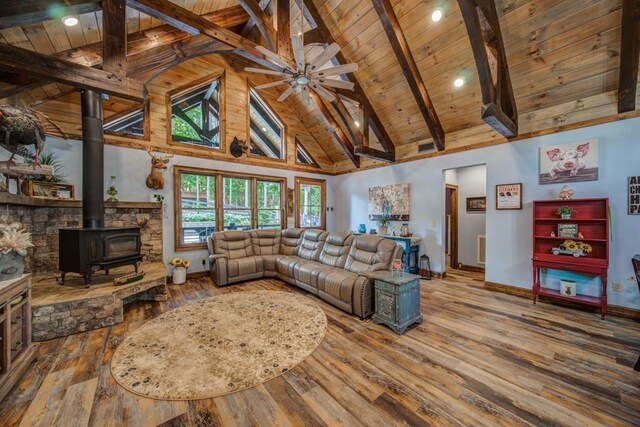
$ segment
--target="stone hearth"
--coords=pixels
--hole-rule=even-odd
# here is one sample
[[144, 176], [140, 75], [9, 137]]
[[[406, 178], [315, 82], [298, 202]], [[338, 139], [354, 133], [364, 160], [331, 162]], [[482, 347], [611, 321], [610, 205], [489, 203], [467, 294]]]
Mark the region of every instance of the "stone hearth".
[[123, 321], [123, 305], [136, 300], [153, 301], [164, 301], [168, 298], [166, 283], [166, 267], [162, 262], [143, 263], [140, 270], [146, 273], [142, 280], [127, 285], [115, 286], [112, 282], [113, 278], [133, 271], [131, 267], [123, 267], [112, 270], [110, 275], [96, 274], [89, 289], [85, 289], [83, 280], [79, 275], [68, 274], [65, 286], [59, 285], [54, 276], [34, 276], [32, 280], [32, 335], [34, 341], [41, 341], [87, 331], [117, 324]]

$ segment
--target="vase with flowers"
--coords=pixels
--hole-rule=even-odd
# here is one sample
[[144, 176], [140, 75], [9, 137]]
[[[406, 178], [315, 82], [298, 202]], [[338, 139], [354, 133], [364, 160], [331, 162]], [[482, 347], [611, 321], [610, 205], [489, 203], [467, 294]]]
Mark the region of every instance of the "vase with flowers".
[[169, 265], [173, 267], [172, 280], [174, 284], [184, 284], [186, 281], [187, 270], [190, 265], [190, 261], [187, 259], [178, 258], [174, 258], [169, 261]]
[[378, 223], [380, 235], [388, 235], [388, 228], [391, 222], [389, 218], [384, 217], [377, 221], [379, 222]]
[[556, 210], [556, 215], [558, 215], [563, 219], [571, 219], [573, 214], [577, 212], [576, 210], [569, 206], [565, 206], [567, 205], [561, 207]]
[[0, 281], [7, 280], [19, 277], [24, 273], [24, 258], [27, 254], [27, 249], [33, 246], [31, 234], [27, 232], [20, 222], [10, 222], [7, 216], [2, 216], [0, 219]]

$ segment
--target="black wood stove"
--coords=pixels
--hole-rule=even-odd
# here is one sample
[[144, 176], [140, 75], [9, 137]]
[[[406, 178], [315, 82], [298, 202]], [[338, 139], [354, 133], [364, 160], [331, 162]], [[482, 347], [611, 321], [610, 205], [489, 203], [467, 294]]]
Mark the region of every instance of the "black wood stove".
[[80, 273], [84, 278], [85, 287], [89, 286], [92, 274], [103, 269], [109, 275], [109, 269], [125, 265], [133, 265], [137, 273], [139, 263], [142, 261], [140, 227], [122, 227], [112, 228], [104, 226], [104, 152], [102, 106], [100, 94], [89, 90], [84, 90], [81, 97], [83, 141], [83, 202], [82, 206], [83, 228], [59, 230], [59, 268], [61, 272], [62, 284], [64, 284], [66, 272]]

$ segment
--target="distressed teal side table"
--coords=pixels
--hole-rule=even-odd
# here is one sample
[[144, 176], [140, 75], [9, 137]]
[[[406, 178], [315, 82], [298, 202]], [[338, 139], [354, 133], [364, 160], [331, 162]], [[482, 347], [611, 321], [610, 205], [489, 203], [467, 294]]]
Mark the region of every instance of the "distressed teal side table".
[[403, 271], [395, 271], [393, 272], [386, 271], [382, 272], [369, 273], [374, 280], [375, 300], [375, 312], [372, 318], [375, 324], [385, 324], [398, 334], [402, 334], [412, 323], [421, 323], [423, 318], [420, 312], [420, 276], [407, 273]]

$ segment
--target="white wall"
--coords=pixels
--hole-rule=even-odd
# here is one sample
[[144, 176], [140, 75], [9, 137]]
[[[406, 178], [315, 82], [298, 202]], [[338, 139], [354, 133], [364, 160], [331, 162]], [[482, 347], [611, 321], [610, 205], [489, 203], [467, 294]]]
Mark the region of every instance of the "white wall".
[[[338, 176], [331, 179], [332, 193], [341, 197], [335, 207], [332, 229], [341, 230], [356, 229], [359, 223], [367, 223], [368, 228], [375, 225], [367, 219], [368, 187], [400, 183], [411, 183], [411, 231], [423, 238], [422, 251], [431, 257], [432, 268], [436, 271], [444, 271], [444, 170], [486, 163], [487, 171], [487, 251], [486, 280], [526, 288], [531, 286], [532, 269], [531, 204], [532, 200], [555, 198], [562, 185], [538, 185], [538, 147], [598, 137], [600, 141], [600, 181], [571, 184], [576, 197], [609, 197], [612, 214], [612, 234], [608, 291], [610, 304], [640, 308], [640, 297], [629, 258], [640, 251], [640, 216], [626, 215], [626, 185], [628, 176], [640, 174], [640, 118], [621, 121], [474, 150], [467, 151]], [[524, 210], [520, 211], [495, 211], [495, 184], [522, 182]], [[621, 281], [624, 286], [623, 292], [612, 292], [611, 281]], [[589, 286], [586, 292], [596, 292], [596, 287]]]
[[473, 166], [455, 169], [456, 173], [455, 175], [458, 188], [458, 262], [467, 266], [484, 267], [484, 264], [477, 264], [477, 243], [478, 235], [485, 235], [486, 231], [486, 212], [467, 212], [466, 205], [466, 199], [470, 197], [485, 197], [487, 192], [486, 185], [486, 165]]
[[[163, 251], [165, 261], [176, 256], [190, 259], [192, 266], [190, 272], [203, 271], [202, 261], [207, 257], [207, 250], [186, 251], [174, 252], [174, 246], [173, 172], [171, 165], [185, 165], [227, 171], [285, 177], [289, 188], [294, 188], [294, 176], [300, 176], [327, 179], [326, 175], [315, 174], [253, 166], [229, 162], [182, 156], [172, 158], [169, 169], [164, 172], [165, 183], [164, 190], [157, 191], [147, 188], [145, 182], [150, 170], [150, 158], [146, 151], [121, 147], [105, 145], [105, 192], [112, 174], [117, 177], [118, 199], [122, 201], [149, 201], [149, 197], [157, 192], [165, 195], [163, 226]], [[47, 138], [45, 153], [53, 152], [59, 155], [64, 166], [63, 171], [69, 182], [75, 185], [76, 198], [82, 199], [82, 141], [66, 141], [54, 138]], [[333, 199], [330, 185], [327, 185], [327, 206], [333, 206]], [[327, 226], [332, 226], [334, 212], [327, 212]], [[6, 159], [10, 156], [7, 151], [1, 150], [0, 159]]]

